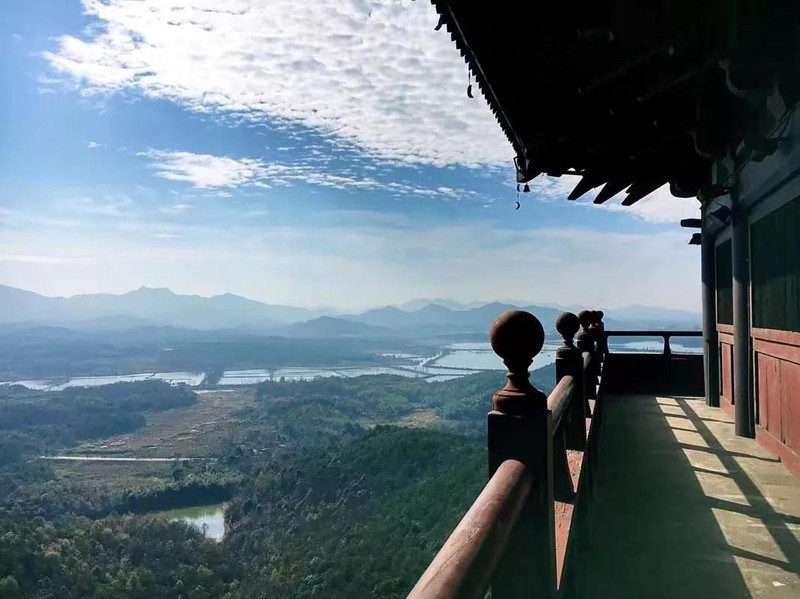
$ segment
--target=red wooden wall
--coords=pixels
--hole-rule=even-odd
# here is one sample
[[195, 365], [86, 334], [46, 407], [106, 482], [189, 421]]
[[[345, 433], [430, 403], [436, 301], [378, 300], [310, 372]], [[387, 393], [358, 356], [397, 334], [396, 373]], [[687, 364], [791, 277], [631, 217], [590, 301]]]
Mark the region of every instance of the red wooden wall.
[[754, 358], [755, 386], [758, 409], [757, 437], [762, 444], [781, 458], [788, 468], [800, 475], [800, 333], [757, 328], [752, 328]]
[[753, 388], [757, 406], [757, 436], [768, 449], [779, 455], [789, 468], [800, 474], [800, 197], [796, 197], [761, 216], [754, 215], [750, 229], [751, 309], [752, 364], [754, 380]]

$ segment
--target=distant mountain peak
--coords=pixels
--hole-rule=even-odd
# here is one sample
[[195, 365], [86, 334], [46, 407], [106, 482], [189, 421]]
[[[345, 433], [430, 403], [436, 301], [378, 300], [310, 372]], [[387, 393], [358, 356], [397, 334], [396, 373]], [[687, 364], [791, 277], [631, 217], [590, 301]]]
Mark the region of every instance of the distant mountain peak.
[[398, 306], [401, 310], [408, 312], [413, 312], [422, 309], [431, 304], [442, 306], [452, 310], [463, 310], [473, 306], [469, 305], [466, 305], [458, 301], [447, 298], [435, 298], [431, 299], [427, 298], [421, 298], [408, 301]]
[[144, 294], [157, 295], [155, 294], [164, 295], [168, 295], [173, 296], [178, 295], [170, 289], [166, 287], [153, 287], [143, 286], [122, 295]]
[[452, 312], [452, 309], [444, 305], [437, 303], [431, 303], [416, 311], [419, 312]]

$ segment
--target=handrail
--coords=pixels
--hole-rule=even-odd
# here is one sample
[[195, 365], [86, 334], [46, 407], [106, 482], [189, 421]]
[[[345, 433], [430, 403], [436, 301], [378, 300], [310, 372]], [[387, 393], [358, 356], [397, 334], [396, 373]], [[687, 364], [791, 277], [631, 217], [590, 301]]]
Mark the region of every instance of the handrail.
[[[583, 310], [580, 314], [562, 313], [555, 324], [565, 343], [556, 352], [556, 387], [548, 397], [530, 385], [528, 368], [544, 342], [544, 331], [539, 321], [530, 313], [511, 311], [500, 316], [492, 326], [490, 337], [493, 348], [508, 367], [508, 384], [494, 395], [493, 408], [488, 417], [488, 433], [490, 480], [410, 593], [410, 599], [481, 599], [491, 584], [495, 599], [515, 599], [532, 596], [553, 596], [558, 586], [558, 577], [569, 550], [568, 535], [572, 522], [576, 493], [573, 477], [574, 467], [581, 473], [578, 481], [585, 480], [582, 467], [586, 453], [597, 439], [596, 432], [587, 434], [586, 421], [591, 418], [590, 431], [597, 431], [602, 413], [602, 399], [597, 390], [609, 336], [656, 336], [664, 338], [666, 355], [670, 355], [669, 339], [674, 336], [701, 336], [701, 331], [669, 330], [603, 331], [602, 312]], [[560, 502], [558, 533], [554, 530], [555, 502]], [[577, 343], [572, 340], [580, 327]]]
[[629, 331], [625, 330], [607, 330], [602, 333], [607, 337], [610, 336], [652, 336], [656, 337], [661, 336], [668, 336], [697, 337], [702, 336], [702, 331], [698, 330], [665, 330], [633, 330]]
[[584, 396], [587, 401], [590, 399], [596, 399], [596, 389], [597, 379], [596, 375], [599, 367], [598, 362], [602, 355], [599, 356], [589, 351], [582, 351], [583, 365], [583, 385]]
[[522, 462], [510, 458], [502, 463], [410, 593], [408, 599], [480, 599], [485, 595], [495, 568], [503, 553], [509, 536], [514, 527], [533, 486], [533, 479], [530, 472]]
[[552, 436], [555, 436], [560, 429], [563, 416], [567, 411], [575, 393], [576, 388], [574, 376], [567, 375], [562, 378], [553, 391], [548, 397], [547, 402], [548, 409], [552, 414]]
[[[533, 479], [529, 469], [519, 460], [509, 459], [502, 463], [410, 593], [408, 599], [445, 599], [482, 598], [488, 588], [496, 565], [503, 554], [508, 537], [533, 486]], [[573, 376], [565, 375], [547, 398], [547, 407], [552, 416], [551, 439], [555, 439], [562, 431], [565, 416], [577, 394], [576, 382]]]
[[[589, 399], [594, 399], [602, 361], [600, 318], [581, 319], [570, 312], [562, 314], [555, 324], [565, 341], [556, 354], [556, 386], [548, 397], [530, 385], [528, 368], [544, 342], [544, 331], [537, 319], [527, 312], [510, 311], [500, 316], [492, 326], [490, 337], [493, 348], [508, 367], [508, 384], [493, 396], [493, 409], [488, 416], [488, 439], [490, 480], [408, 595], [409, 599], [481, 599], [491, 584], [495, 599], [516, 599], [529, 596], [551, 596], [558, 585], [558, 571], [564, 560], [566, 537], [560, 536], [560, 554], [556, 550], [555, 502], [561, 502], [559, 535], [571, 526], [572, 506], [576, 491], [570, 469], [576, 464], [569, 451], [584, 453], [587, 449], [587, 418], [591, 417]], [[578, 347], [572, 340], [579, 327], [584, 327]]]
[[[608, 337], [613, 336], [648, 337], [662, 337], [664, 340], [664, 348], [663, 355], [670, 356], [672, 355], [670, 344], [670, 337], [702, 337], [702, 331], [698, 330], [634, 330], [630, 331], [620, 330], [612, 330], [610, 331], [603, 331], [604, 338], [607, 342]], [[605, 348], [608, 347], [606, 342]]]

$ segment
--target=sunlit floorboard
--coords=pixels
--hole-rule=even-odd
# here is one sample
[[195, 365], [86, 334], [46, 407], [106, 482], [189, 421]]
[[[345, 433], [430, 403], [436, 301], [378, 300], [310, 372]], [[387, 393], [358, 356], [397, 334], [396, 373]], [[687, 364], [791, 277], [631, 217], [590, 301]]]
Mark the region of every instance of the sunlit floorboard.
[[720, 409], [706, 407], [704, 399], [639, 395], [607, 395], [594, 486], [584, 533], [578, 543], [579, 553], [572, 565], [573, 595], [580, 597], [737, 597], [800, 598], [800, 482], [775, 458], [753, 440], [736, 437], [732, 420]]

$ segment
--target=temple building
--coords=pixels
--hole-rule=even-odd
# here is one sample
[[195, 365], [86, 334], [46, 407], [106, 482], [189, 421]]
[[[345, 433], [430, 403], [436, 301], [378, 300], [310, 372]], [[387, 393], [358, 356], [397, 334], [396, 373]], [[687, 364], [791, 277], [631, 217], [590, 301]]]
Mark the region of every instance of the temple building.
[[[701, 268], [685, 277], [702, 277], [703, 360], [672, 354], [667, 333], [662, 356], [635, 356], [606, 351], [608, 338], [623, 332], [603, 331], [601, 314], [564, 315], [557, 325], [566, 342], [559, 355], [558, 387], [546, 400], [527, 381], [527, 363], [539, 350], [537, 325], [522, 313], [504, 315], [494, 325], [491, 343], [509, 368], [509, 384], [495, 395], [488, 431], [490, 482], [412, 592], [413, 597], [482, 597], [490, 586], [494, 597], [800, 597], [800, 369], [800, 56], [800, 3], [783, 0], [729, 0], [653, 2], [552, 2], [433, 0], [443, 30], [449, 33], [514, 151], [517, 181], [524, 192], [537, 176], [572, 177], [575, 185], [564, 201], [635, 203], [667, 184], [676, 202], [699, 203], [701, 219], [686, 219], [687, 242], [698, 246]], [[592, 308], [592, 288], [585, 288], [586, 307]]]

